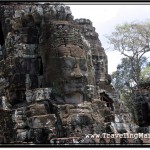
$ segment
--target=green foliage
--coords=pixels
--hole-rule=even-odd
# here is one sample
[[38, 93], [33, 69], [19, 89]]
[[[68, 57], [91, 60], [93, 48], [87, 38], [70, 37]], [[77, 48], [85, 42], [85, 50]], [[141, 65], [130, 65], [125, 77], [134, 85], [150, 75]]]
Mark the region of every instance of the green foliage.
[[150, 65], [148, 65], [148, 66], [143, 69], [142, 68], [141, 76], [142, 80], [146, 80], [146, 79], [150, 78]]
[[150, 33], [150, 23], [148, 22], [141, 23], [137, 23], [131, 22], [133, 23], [124, 23], [126, 24], [116, 26], [115, 31], [109, 36], [105, 36], [108, 38], [109, 42], [113, 47], [111, 47], [115, 50], [118, 50], [124, 54], [128, 54], [127, 55], [129, 54], [124, 52], [128, 52], [134, 53], [141, 52], [146, 52], [149, 47]]
[[[121, 91], [126, 90], [130, 90], [135, 83], [136, 85], [136, 82], [134, 81], [136, 81], [134, 72], [133, 68], [135, 68], [135, 66], [132, 66], [132, 64], [129, 58], [127, 56], [126, 58], [122, 58], [121, 63], [122, 64], [118, 64], [117, 69], [117, 71], [113, 72], [112, 75], [112, 83], [117, 90]], [[146, 66], [147, 62], [146, 58], [144, 57], [142, 57], [139, 62], [140, 67], [140, 71], [141, 70]], [[142, 78], [141, 74], [139, 78], [142, 79]]]
[[[106, 36], [108, 39], [112, 50], [116, 50], [120, 52], [122, 52], [120, 53], [126, 57], [124, 58], [128, 58], [129, 63], [125, 62], [131, 69], [132, 70], [127, 70], [126, 68], [126, 71], [129, 71], [130, 76], [132, 72], [132, 80], [138, 84], [141, 79], [141, 70], [142, 66], [141, 62], [146, 61], [146, 57], [143, 57], [146, 53], [150, 51], [150, 22], [139, 23], [135, 23], [133, 22], [131, 23], [125, 23], [121, 25], [116, 26], [115, 30], [110, 36]], [[126, 72], [127, 76], [128, 78], [128, 72]]]
[[[122, 58], [121, 62], [122, 63], [117, 66], [117, 71], [113, 72], [112, 77], [112, 83], [117, 90], [120, 91], [121, 100], [125, 102], [125, 104], [129, 109], [130, 113], [132, 113], [133, 119], [134, 121], [135, 119], [134, 114], [134, 110], [133, 105], [134, 107], [133, 98], [134, 100], [133, 88], [136, 84], [135, 80], [134, 79], [134, 71], [132, 69], [134, 66], [132, 68], [131, 63], [131, 62], [129, 58], [127, 56], [126, 58]], [[142, 57], [139, 62], [141, 70], [146, 66], [147, 62], [146, 58], [144, 57]], [[141, 75], [140, 78], [142, 78]]]

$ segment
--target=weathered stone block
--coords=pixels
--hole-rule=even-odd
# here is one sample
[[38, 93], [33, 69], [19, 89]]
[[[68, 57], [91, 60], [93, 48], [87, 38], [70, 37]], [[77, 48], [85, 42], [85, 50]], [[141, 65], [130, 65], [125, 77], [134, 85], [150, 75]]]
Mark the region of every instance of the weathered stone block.
[[19, 120], [21, 121], [17, 121], [14, 128], [17, 129], [23, 129], [27, 128], [27, 122], [25, 121]]
[[33, 27], [34, 28], [30, 27], [25, 27], [27, 28], [22, 28], [20, 36], [21, 43], [28, 44], [38, 44], [39, 43], [38, 34], [38, 30], [37, 29]]
[[27, 90], [26, 93], [26, 98], [27, 102], [32, 102], [45, 100], [50, 99], [51, 89], [52, 88], [39, 88], [37, 89], [31, 90]]
[[31, 128], [28, 133], [28, 140], [31, 141], [36, 144], [41, 144], [39, 143], [44, 144], [50, 143], [48, 141], [48, 138], [49, 130], [44, 129], [40, 128]]
[[[32, 74], [15, 74], [9, 77], [10, 87], [12, 88], [20, 88], [17, 90], [22, 89], [30, 88], [28, 89], [33, 88], [37, 88], [38, 86], [38, 75]], [[16, 89], [12, 89], [14, 90]]]
[[31, 128], [46, 128], [55, 127], [56, 121], [56, 116], [53, 114], [47, 114], [49, 115], [45, 115], [30, 117], [28, 120], [28, 126]]
[[26, 114], [28, 117], [37, 116], [43, 115], [47, 115], [48, 113], [48, 105], [47, 107], [44, 103], [42, 104], [34, 103], [36, 104], [33, 104], [27, 107]]
[[15, 31], [17, 31], [21, 28], [23, 27], [21, 18], [19, 17], [15, 17], [17, 18], [13, 18], [11, 21], [12, 27]]
[[28, 56], [29, 55], [34, 56], [35, 55], [36, 57], [37, 53], [37, 44], [27, 44], [19, 43], [14, 45], [15, 52], [14, 56], [15, 55], [16, 58], [17, 56], [20, 57]]
[[10, 110], [6, 110], [0, 109], [1, 118], [0, 119], [0, 134], [2, 137], [2, 141], [0, 142], [8, 143], [10, 142], [13, 136], [13, 130], [14, 126], [11, 116], [12, 118], [11, 113], [11, 111]]
[[23, 142], [27, 141], [28, 137], [28, 130], [22, 129], [18, 129], [17, 132], [16, 142], [19, 143], [17, 142], [21, 143], [19, 142]]
[[36, 59], [32, 58], [16, 58], [15, 60], [15, 64], [14, 73], [21, 74], [27, 74], [34, 75], [38, 75], [40, 71], [40, 62], [39, 60], [35, 58]]
[[25, 100], [25, 87], [18, 85], [21, 87], [18, 87], [12, 86], [11, 89], [7, 89], [6, 92], [8, 93], [6, 93], [8, 100], [8, 102], [12, 105], [22, 102]]

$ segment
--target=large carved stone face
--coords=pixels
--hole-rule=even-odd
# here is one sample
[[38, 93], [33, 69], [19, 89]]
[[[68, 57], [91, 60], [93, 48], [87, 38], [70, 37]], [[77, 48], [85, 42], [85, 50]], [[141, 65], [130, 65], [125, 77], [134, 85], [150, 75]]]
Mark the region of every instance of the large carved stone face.
[[[88, 51], [85, 47], [82, 40], [81, 35], [78, 29], [71, 24], [68, 25], [68, 21], [60, 24], [59, 22], [54, 22], [54, 24], [48, 26], [48, 25], [43, 26], [43, 31], [41, 37], [43, 40], [40, 45], [41, 53], [43, 61], [44, 75], [44, 85], [45, 87], [49, 86], [52, 87], [52, 93], [54, 93], [56, 101], [60, 101], [64, 103], [78, 104], [83, 102], [83, 101], [87, 99], [87, 97], [91, 99], [91, 96], [86, 96], [91, 92], [87, 92], [89, 89], [88, 85], [93, 86], [94, 79], [93, 81], [94, 76], [91, 74], [92, 62], [89, 58]], [[46, 31], [46, 28], [50, 29], [49, 35]], [[43, 54], [43, 50], [45, 51]], [[93, 95], [93, 90], [92, 93]]]

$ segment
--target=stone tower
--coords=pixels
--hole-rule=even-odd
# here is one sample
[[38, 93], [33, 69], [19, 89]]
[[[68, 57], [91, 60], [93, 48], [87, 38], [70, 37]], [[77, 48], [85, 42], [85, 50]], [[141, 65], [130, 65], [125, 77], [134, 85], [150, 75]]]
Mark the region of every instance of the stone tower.
[[[0, 26], [0, 32], [1, 36], [0, 41], [0, 68], [1, 66], [0, 80], [1, 112], [5, 113], [6, 117], [2, 117], [1, 128], [4, 121], [6, 122], [6, 128], [8, 132], [1, 130], [1, 141], [7, 143], [43, 144], [70, 143], [100, 143], [101, 140], [108, 143], [110, 139], [106, 140], [102, 138], [97, 140], [85, 138], [87, 134], [119, 133], [123, 130], [125, 132], [131, 132], [130, 128], [124, 128], [130, 116], [115, 123], [116, 117], [121, 118], [128, 115], [124, 110], [117, 94], [111, 84], [111, 78], [108, 74], [108, 64], [107, 56], [95, 30], [90, 20], [86, 19], [78, 19], [74, 20], [69, 7], [59, 3], [53, 3], [49, 2], [45, 3], [18, 3], [1, 4], [0, 8], [1, 19]], [[12, 126], [9, 126], [10, 121]]]

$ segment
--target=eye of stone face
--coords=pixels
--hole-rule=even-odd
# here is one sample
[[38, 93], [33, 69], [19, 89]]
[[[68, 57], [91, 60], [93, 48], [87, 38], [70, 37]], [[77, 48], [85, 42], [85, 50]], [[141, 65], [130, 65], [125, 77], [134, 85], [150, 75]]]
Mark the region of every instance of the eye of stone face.
[[74, 67], [76, 64], [75, 58], [71, 57], [67, 57], [69, 58], [63, 58], [61, 62], [62, 62], [61, 66], [62, 64], [62, 68], [70, 68], [70, 69], [74, 68]]
[[79, 62], [80, 69], [84, 71], [87, 71], [86, 60], [87, 59], [80, 59]]

